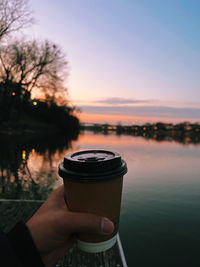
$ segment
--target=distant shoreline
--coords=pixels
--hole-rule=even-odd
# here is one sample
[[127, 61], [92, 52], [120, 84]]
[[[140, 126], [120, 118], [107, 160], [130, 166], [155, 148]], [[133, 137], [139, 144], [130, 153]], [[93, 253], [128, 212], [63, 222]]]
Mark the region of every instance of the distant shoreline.
[[139, 136], [143, 137], [147, 139], [153, 139], [157, 141], [164, 141], [162, 140], [175, 141], [186, 144], [189, 143], [193, 143], [195, 144], [200, 143], [200, 124], [196, 123], [195, 124], [191, 123], [182, 123], [176, 124], [159, 122], [154, 124], [147, 123], [142, 125], [127, 125], [129, 126], [122, 125], [100, 124], [81, 124], [81, 130], [83, 131], [87, 130], [96, 133], [102, 133], [106, 135], [111, 134], [122, 135], [122, 134], [135, 136]]

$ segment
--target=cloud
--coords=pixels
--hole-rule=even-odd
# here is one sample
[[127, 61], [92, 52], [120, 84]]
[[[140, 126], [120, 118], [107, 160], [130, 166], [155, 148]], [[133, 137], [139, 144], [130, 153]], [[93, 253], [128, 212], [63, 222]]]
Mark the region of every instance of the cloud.
[[191, 108], [187, 107], [179, 108], [163, 106], [149, 106], [145, 105], [141, 106], [126, 106], [128, 105], [112, 106], [107, 105], [101, 106], [88, 106], [84, 105], [86, 106], [80, 106], [80, 108], [83, 112], [93, 114], [101, 114], [118, 115], [139, 116], [153, 117], [174, 118], [179, 118], [184, 119], [191, 118], [195, 119], [200, 120], [200, 108]]
[[114, 97], [109, 97], [111, 98], [106, 98], [94, 101], [94, 103], [101, 104], [117, 105], [130, 104], [152, 103], [152, 100], [141, 100], [128, 98]]

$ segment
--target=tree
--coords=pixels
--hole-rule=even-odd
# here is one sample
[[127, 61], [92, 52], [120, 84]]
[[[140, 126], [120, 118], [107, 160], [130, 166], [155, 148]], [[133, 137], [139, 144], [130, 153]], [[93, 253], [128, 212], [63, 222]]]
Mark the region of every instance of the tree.
[[0, 0], [0, 41], [6, 36], [10, 34], [11, 33], [18, 31], [22, 28], [23, 28], [29, 25], [33, 22], [33, 18], [32, 18], [30, 9], [29, 8], [29, 1], [27, 0]]
[[32, 93], [36, 91], [47, 100], [50, 99], [55, 101], [62, 94], [63, 98], [66, 98], [67, 89], [64, 85], [64, 80], [67, 75], [66, 71], [67, 63], [65, 56], [60, 48], [55, 44], [47, 40], [43, 41], [32, 41], [16, 42], [7, 46], [2, 47], [0, 51], [0, 82], [5, 85], [5, 90], [9, 90], [10, 83], [17, 85], [16, 92], [15, 92], [18, 97], [20, 97], [22, 93], [22, 89], [25, 89], [27, 92]]

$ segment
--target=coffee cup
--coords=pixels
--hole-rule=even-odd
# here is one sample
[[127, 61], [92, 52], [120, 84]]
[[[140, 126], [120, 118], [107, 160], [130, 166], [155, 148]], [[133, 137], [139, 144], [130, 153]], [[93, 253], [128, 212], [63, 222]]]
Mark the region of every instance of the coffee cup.
[[114, 232], [110, 235], [105, 236], [92, 234], [79, 234], [77, 244], [80, 249], [86, 252], [96, 253], [104, 251], [112, 247], [116, 242], [119, 223], [121, 200], [123, 180], [123, 176], [127, 171], [127, 167], [125, 162], [118, 153], [104, 150], [85, 150], [66, 155], [63, 162], [59, 166], [59, 175], [63, 178], [64, 186], [65, 201], [70, 211], [91, 213], [105, 217], [109, 219], [113, 222], [115, 227]]

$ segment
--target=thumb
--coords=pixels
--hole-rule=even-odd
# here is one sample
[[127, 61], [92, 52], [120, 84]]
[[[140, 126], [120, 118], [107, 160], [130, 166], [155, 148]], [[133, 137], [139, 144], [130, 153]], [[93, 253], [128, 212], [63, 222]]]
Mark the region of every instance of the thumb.
[[114, 230], [114, 225], [112, 221], [111, 221], [107, 218], [99, 216], [92, 214], [86, 213], [70, 212], [69, 211], [70, 215], [68, 218], [68, 226], [72, 233], [86, 233], [97, 234], [106, 235], [111, 234]]

